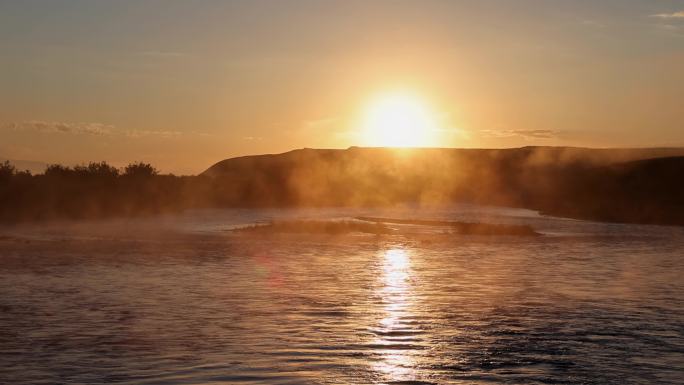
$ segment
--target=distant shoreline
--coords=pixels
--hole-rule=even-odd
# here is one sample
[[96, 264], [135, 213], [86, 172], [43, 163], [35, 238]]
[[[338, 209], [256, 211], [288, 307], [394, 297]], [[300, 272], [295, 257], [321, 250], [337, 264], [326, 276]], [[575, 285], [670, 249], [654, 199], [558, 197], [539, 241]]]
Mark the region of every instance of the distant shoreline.
[[74, 167], [50, 165], [43, 174], [34, 175], [17, 170], [8, 163], [0, 165], [0, 223], [37, 222], [55, 219], [88, 219], [162, 214], [202, 208], [390, 207], [403, 204], [412, 204], [429, 206], [459, 203], [525, 208], [553, 216], [607, 222], [670, 225], [684, 226], [684, 149], [594, 149], [551, 147], [525, 147], [501, 150], [352, 148], [345, 150], [296, 150], [281, 154], [240, 157], [219, 162], [200, 175], [192, 176], [161, 175], [151, 164], [136, 163], [120, 170], [103, 162]]

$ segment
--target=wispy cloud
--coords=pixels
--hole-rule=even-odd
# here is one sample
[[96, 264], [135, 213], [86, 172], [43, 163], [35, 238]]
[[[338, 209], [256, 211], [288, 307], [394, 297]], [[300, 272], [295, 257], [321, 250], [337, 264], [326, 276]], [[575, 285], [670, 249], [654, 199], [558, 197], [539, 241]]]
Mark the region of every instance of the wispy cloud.
[[124, 133], [124, 135], [129, 137], [136, 138], [148, 136], [157, 136], [165, 138], [177, 137], [183, 134], [179, 131], [157, 130], [129, 130]]
[[521, 137], [525, 139], [551, 139], [556, 137], [558, 133], [553, 130], [542, 129], [528, 130], [523, 129], [521, 130], [482, 130], [480, 131], [484, 136], [494, 138], [500, 138]]
[[[18, 132], [22, 131], [49, 134], [91, 135], [100, 136], [115, 136], [133, 138], [151, 137], [152, 136], [162, 138], [174, 138], [179, 137], [185, 133], [180, 131], [162, 130], [121, 130], [110, 124], [98, 123], [68, 122], [40, 121], [34, 119], [33, 121], [15, 122], [0, 124], [0, 129]], [[189, 133], [201, 136], [208, 136], [209, 134], [194, 132]]]
[[86, 123], [80, 122], [76, 123], [64, 122], [59, 122], [39, 121], [35, 120], [31, 121], [8, 123], [2, 125], [3, 128], [15, 131], [35, 131], [45, 133], [83, 134], [90, 135], [112, 135], [115, 126], [101, 123]]
[[681, 18], [684, 19], [684, 11], [675, 11], [677, 12], [669, 13], [663, 13], [650, 15], [651, 17], [655, 17], [665, 19], [677, 19]]

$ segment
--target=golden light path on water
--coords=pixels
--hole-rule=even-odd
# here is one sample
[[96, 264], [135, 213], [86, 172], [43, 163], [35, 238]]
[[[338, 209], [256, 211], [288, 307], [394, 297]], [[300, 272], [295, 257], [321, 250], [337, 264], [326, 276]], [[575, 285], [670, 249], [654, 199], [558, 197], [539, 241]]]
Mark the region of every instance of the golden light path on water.
[[[411, 319], [413, 305], [411, 295], [412, 288], [411, 275], [411, 259], [410, 252], [403, 248], [391, 248], [381, 253], [382, 275], [378, 278], [380, 282], [378, 295], [384, 304], [384, 316], [379, 322], [378, 336], [373, 343], [379, 346], [383, 359], [372, 364], [374, 370], [387, 376], [391, 380], [404, 380], [412, 377], [414, 362], [410, 349], [402, 349], [402, 336], [411, 335], [414, 330], [409, 330], [411, 326], [406, 324], [406, 320]], [[382, 349], [382, 345], [386, 345], [386, 349]]]

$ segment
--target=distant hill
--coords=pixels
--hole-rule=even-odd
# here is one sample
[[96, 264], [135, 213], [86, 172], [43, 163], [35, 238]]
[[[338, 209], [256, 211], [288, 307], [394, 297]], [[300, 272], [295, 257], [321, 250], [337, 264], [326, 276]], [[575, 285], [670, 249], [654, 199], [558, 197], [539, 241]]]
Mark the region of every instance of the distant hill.
[[556, 215], [623, 222], [684, 224], [684, 196], [680, 179], [684, 172], [684, 148], [602, 149], [563, 147], [528, 147], [509, 149], [415, 149], [354, 148], [343, 150], [302, 149], [281, 154], [238, 157], [219, 162], [201, 174], [214, 180], [217, 204], [228, 206], [253, 206], [384, 205], [406, 202], [437, 204], [452, 202], [469, 202], [530, 208]]

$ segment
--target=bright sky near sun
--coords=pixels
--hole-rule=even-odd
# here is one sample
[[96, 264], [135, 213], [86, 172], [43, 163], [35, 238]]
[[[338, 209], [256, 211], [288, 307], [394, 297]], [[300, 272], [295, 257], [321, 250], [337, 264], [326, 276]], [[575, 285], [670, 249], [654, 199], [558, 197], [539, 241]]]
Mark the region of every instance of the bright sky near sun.
[[217, 161], [231, 156], [281, 152], [300, 147], [343, 148], [354, 145], [377, 146], [505, 147], [531, 145], [566, 145], [607, 147], [684, 145], [684, 4], [681, 0], [531, 1], [484, 0], [472, 1], [229, 1], [121, 0], [117, 1], [63, 0], [0, 0], [0, 158], [72, 164], [102, 159], [118, 165], [137, 160], [150, 162], [166, 172], [198, 173]]

